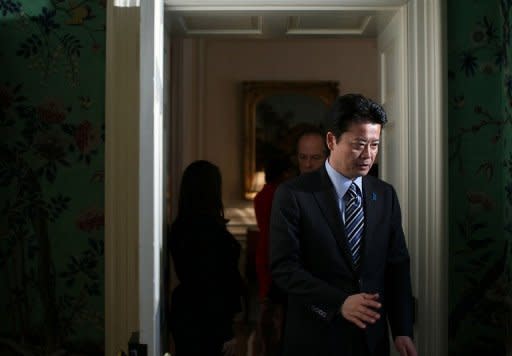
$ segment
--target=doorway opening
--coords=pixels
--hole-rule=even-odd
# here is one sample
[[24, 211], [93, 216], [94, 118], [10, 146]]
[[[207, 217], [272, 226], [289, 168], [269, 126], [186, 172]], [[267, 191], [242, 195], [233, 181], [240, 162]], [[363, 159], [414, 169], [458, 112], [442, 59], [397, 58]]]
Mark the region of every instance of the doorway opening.
[[[246, 261], [252, 261], [250, 236], [256, 227], [256, 223], [252, 201], [245, 199], [243, 190], [244, 148], [247, 144], [247, 124], [243, 106], [242, 83], [246, 81], [276, 81], [281, 82], [324, 81], [337, 83], [339, 94], [360, 93], [383, 104], [390, 118], [389, 133], [385, 127], [379, 165], [381, 178], [393, 184], [399, 193], [403, 211], [407, 213], [408, 189], [406, 177], [408, 159], [405, 141], [408, 130], [406, 113], [408, 100], [406, 87], [407, 79], [406, 63], [405, 12], [403, 7], [374, 10], [304, 11], [176, 11], [172, 9], [165, 15], [170, 41], [170, 123], [168, 219], [172, 220], [175, 215], [181, 174], [187, 165], [196, 159], [206, 159], [219, 166], [223, 177], [223, 197], [229, 229], [241, 244], [242, 252], [240, 265], [242, 273], [248, 270]], [[254, 326], [257, 315], [256, 290], [253, 286], [247, 309], [245, 330]], [[178, 283], [174, 273], [171, 277], [171, 291]], [[407, 217], [404, 215], [404, 228], [407, 237]], [[242, 344], [248, 339], [246, 333], [242, 338]], [[254, 282], [245, 277], [250, 287]]]
[[[271, 2], [256, 0], [244, 5], [238, 0], [206, 1], [166, 0], [166, 20], [163, 16], [164, 1], [129, 2], [138, 8], [118, 8], [116, 4], [124, 1], [107, 2], [106, 121], [106, 162], [105, 181], [106, 207], [105, 213], [106, 349], [111, 354], [124, 347], [132, 331], [140, 330], [140, 342], [147, 344], [150, 354], [160, 355], [161, 346], [162, 286], [162, 243], [165, 194], [162, 159], [170, 151], [170, 177], [177, 183], [183, 164], [204, 153], [209, 132], [188, 121], [191, 112], [182, 112], [178, 121], [163, 120], [161, 106], [171, 112], [183, 110], [169, 100], [171, 91], [165, 91], [163, 83], [169, 81], [173, 88], [176, 77], [166, 66], [169, 58], [184, 58], [167, 48], [167, 59], [163, 61], [162, 47], [173, 46], [172, 12], [209, 15], [223, 13], [255, 15], [261, 13], [300, 15], [346, 11], [391, 11], [400, 15], [401, 38], [397, 47], [392, 35], [377, 60], [380, 67], [387, 69], [380, 72], [378, 97], [385, 105], [390, 117], [407, 118], [406, 122], [391, 122], [385, 129], [383, 147], [388, 153], [381, 150], [381, 176], [395, 185], [403, 207], [403, 220], [409, 239], [414, 289], [418, 299], [417, 312], [419, 326], [416, 341], [420, 354], [443, 355], [446, 351], [446, 280], [447, 222], [446, 211], [447, 163], [445, 106], [444, 97], [445, 87], [444, 6], [442, 1], [408, 0], [369, 0], [354, 7], [354, 1], [311, 0], [306, 2], [280, 1]], [[210, 108], [204, 105], [204, 86], [212, 72], [205, 70], [204, 63], [194, 63], [203, 73], [191, 82], [181, 82], [183, 86], [193, 86], [204, 80], [195, 98], [183, 96], [182, 100], [193, 100], [193, 115], [200, 107], [203, 117], [198, 123], [203, 126]], [[183, 140], [198, 141], [194, 151], [183, 151], [181, 141], [161, 132], [184, 133]], [[246, 39], [257, 40], [258, 16], [244, 25]], [[198, 42], [195, 51], [205, 51], [212, 34], [197, 34], [202, 40], [180, 35]], [[240, 34], [219, 33], [220, 28], [212, 28], [219, 35], [239, 38]], [[245, 210], [237, 206], [240, 221], [246, 219]], [[317, 37], [327, 40], [340, 35], [330, 33]], [[303, 24], [310, 30], [315, 28], [308, 18]], [[296, 34], [298, 41], [314, 35]], [[240, 25], [239, 19], [234, 17], [230, 26]], [[297, 31], [297, 24], [292, 22], [285, 25]], [[299, 70], [291, 80], [302, 79]], [[397, 81], [397, 71], [406, 74]], [[176, 194], [171, 189], [170, 202]], [[339, 89], [345, 93], [342, 80]], [[221, 43], [221, 38], [210, 40]], [[195, 20], [185, 24], [198, 24]], [[232, 134], [240, 134], [234, 128]]]

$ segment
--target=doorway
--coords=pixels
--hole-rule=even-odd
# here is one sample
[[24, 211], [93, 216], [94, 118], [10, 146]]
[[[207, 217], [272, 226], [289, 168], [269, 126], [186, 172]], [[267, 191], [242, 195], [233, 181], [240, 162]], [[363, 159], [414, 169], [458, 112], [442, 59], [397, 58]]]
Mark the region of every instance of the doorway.
[[[294, 5], [284, 1], [279, 4], [268, 5], [255, 0], [251, 6], [244, 6], [235, 1], [222, 1], [216, 5], [210, 1], [203, 4], [196, 1], [168, 1], [166, 23], [167, 34], [172, 33], [172, 13], [203, 14], [203, 22], [189, 18], [188, 25], [205, 23], [212, 14], [228, 13], [233, 14], [246, 14], [257, 19], [244, 23], [245, 36], [257, 36], [254, 32], [262, 23], [258, 21], [258, 14], [265, 13], [278, 16], [286, 13], [290, 16], [338, 12], [350, 22], [350, 16], [346, 16], [349, 11], [389, 12], [393, 15], [380, 23], [381, 44], [378, 49], [378, 62], [381, 69], [379, 97], [392, 116], [403, 119], [387, 126], [384, 146], [388, 147], [382, 153], [382, 176], [397, 187], [404, 213], [404, 226], [407, 230], [409, 247], [414, 264], [412, 268], [414, 284], [414, 291], [418, 298], [418, 323], [417, 346], [421, 353], [442, 355], [444, 351], [445, 280], [443, 276], [445, 224], [443, 193], [446, 186], [444, 171], [445, 166], [443, 113], [442, 38], [442, 10], [439, 2], [410, 1], [406, 4], [398, 1], [368, 1], [366, 6], [353, 7], [348, 2], [310, 1], [311, 5]], [[154, 330], [142, 336], [151, 349], [156, 350], [154, 334], [157, 328], [146, 328], [145, 323], [155, 323], [153, 319], [144, 321], [142, 316], [138, 326], [140, 330]], [[161, 278], [154, 275], [153, 268], [138, 259], [139, 276], [152, 276], [152, 280]], [[139, 314], [142, 313], [144, 303], [157, 304], [162, 303], [145, 297], [139, 284]], [[171, 169], [179, 170], [185, 162], [182, 157], [170, 160]], [[112, 278], [107, 280], [107, 288], [115, 275], [126, 273], [114, 266], [109, 272]], [[115, 169], [141, 170], [139, 165], [126, 164]], [[287, 25], [297, 32], [297, 23], [290, 20]], [[111, 44], [114, 48], [126, 42], [122, 39]], [[309, 30], [317, 30], [307, 18]], [[107, 155], [107, 162], [115, 159], [115, 154]], [[196, 28], [195, 36], [206, 35]], [[393, 22], [396, 29], [385, 32]], [[115, 194], [110, 194], [112, 201], [115, 206]], [[322, 36], [333, 37], [337, 34], [329, 33]], [[113, 132], [114, 136], [122, 136], [122, 132]], [[143, 208], [144, 202], [139, 202], [139, 209]], [[107, 351], [109, 341], [107, 327]], [[115, 318], [115, 309], [110, 317]], [[111, 236], [115, 241], [115, 230]], [[143, 25], [140, 36], [145, 32]], [[115, 225], [115, 219], [108, 224]], [[177, 144], [171, 140], [170, 146]], [[120, 340], [111, 340], [114, 344]], [[138, 185], [142, 186], [143, 178]]]
[[[401, 174], [391, 175], [398, 171], [407, 171], [407, 159], [395, 160], [392, 155], [406, 153], [397, 137], [407, 127], [403, 109], [407, 101], [404, 89], [406, 72], [402, 69], [400, 53], [405, 47], [403, 32], [400, 28], [405, 18], [399, 9], [381, 11], [299, 12], [259, 12], [235, 13], [217, 12], [213, 14], [189, 12], [171, 12], [168, 16], [171, 26], [171, 70], [172, 76], [171, 105], [173, 112], [171, 123], [170, 177], [174, 177], [170, 190], [171, 206], [176, 207], [179, 179], [184, 169], [193, 160], [206, 159], [218, 165], [222, 173], [226, 218], [230, 220], [228, 227], [242, 245], [241, 271], [245, 272], [245, 261], [251, 260], [247, 253], [251, 250], [246, 231], [255, 229], [256, 223], [252, 202], [243, 198], [244, 150], [247, 144], [246, 127], [242, 102], [242, 81], [275, 81], [284, 83], [298, 81], [323, 81], [336, 82], [340, 93], [361, 93], [383, 103], [390, 116], [390, 131], [384, 139], [383, 161], [388, 161], [382, 172], [386, 180], [392, 182], [398, 191], [403, 205], [407, 205], [407, 186], [399, 178]], [[255, 313], [251, 313], [249, 324], [254, 324]], [[384, 77], [388, 81], [385, 86], [380, 84]], [[250, 311], [258, 310], [256, 305], [251, 305]], [[252, 295], [250, 301], [257, 300]]]

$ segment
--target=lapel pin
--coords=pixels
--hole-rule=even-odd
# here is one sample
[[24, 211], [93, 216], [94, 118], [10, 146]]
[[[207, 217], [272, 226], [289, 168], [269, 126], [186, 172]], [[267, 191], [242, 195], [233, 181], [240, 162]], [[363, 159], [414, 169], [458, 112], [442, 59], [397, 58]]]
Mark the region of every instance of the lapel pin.
[[374, 192], [372, 192], [372, 199], [371, 197], [372, 201], [376, 201], [377, 199], [377, 194]]

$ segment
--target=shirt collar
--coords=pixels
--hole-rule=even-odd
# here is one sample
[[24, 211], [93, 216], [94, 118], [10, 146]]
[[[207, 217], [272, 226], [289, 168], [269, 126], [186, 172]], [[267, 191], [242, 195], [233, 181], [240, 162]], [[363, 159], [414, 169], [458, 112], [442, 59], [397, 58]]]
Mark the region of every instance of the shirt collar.
[[[345, 194], [348, 190], [352, 182], [352, 180], [346, 177], [340, 173], [335, 170], [330, 164], [326, 158], [325, 163], [325, 167], [328, 175], [335, 188], [338, 198], [342, 200]], [[358, 187], [362, 195], [363, 190], [362, 189], [362, 177], [360, 176], [353, 181]]]

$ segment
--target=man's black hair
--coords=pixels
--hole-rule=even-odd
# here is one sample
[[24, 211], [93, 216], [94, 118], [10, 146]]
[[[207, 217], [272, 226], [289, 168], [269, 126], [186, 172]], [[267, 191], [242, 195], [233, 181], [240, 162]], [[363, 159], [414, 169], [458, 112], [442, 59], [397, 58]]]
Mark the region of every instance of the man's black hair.
[[349, 126], [354, 123], [368, 122], [370, 123], [379, 124], [383, 127], [387, 121], [387, 116], [382, 106], [372, 100], [367, 98], [360, 94], [346, 94], [337, 98], [336, 98], [328, 114], [328, 131], [332, 132], [338, 141], [343, 133], [349, 130]]

